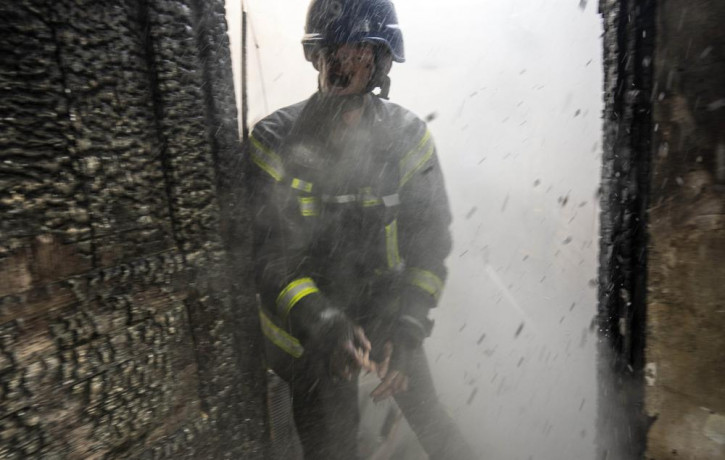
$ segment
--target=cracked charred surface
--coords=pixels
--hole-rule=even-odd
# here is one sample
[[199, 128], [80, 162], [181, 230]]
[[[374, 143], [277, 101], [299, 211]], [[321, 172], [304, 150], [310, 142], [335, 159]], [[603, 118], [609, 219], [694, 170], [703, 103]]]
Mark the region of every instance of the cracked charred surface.
[[692, 458], [713, 459], [725, 458], [725, 363], [722, 357], [725, 345], [725, 226], [725, 96], [722, 83], [725, 78], [725, 37], [721, 26], [725, 18], [725, 4], [716, 1], [698, 0], [685, 3], [659, 2], [657, 18], [658, 37], [654, 62], [656, 87], [653, 93], [655, 127], [651, 187], [647, 340], [646, 358], [650, 375], [646, 389], [646, 411], [655, 418], [648, 435], [647, 458], [660, 459]]
[[601, 225], [599, 281], [599, 329], [600, 333], [599, 360], [598, 458], [636, 459], [644, 453], [647, 420], [643, 409], [644, 345], [647, 277], [647, 213], [651, 156], [652, 106], [652, 76], [651, 65], [654, 42], [654, 27], [655, 1], [601, 0], [599, 7], [603, 18], [605, 31], [603, 39], [604, 53], [604, 145], [601, 190]]
[[707, 0], [687, 2], [600, 0], [600, 7], [607, 26], [605, 36], [605, 151], [603, 169], [601, 270], [600, 275], [600, 327], [603, 332], [600, 381], [600, 457], [605, 458], [642, 458], [653, 459], [698, 458], [725, 458], [725, 361], [721, 358], [725, 345], [725, 306], [725, 183], [725, 99], [722, 91], [725, 63], [722, 54], [725, 37], [720, 26], [725, 18], [725, 4]]
[[240, 155], [223, 2], [140, 0], [113, 2], [64, 0], [7, 2], [0, 6], [3, 62], [0, 66], [0, 111], [3, 115], [0, 139], [0, 453], [1, 458], [253, 458], [263, 455], [260, 441], [264, 431], [264, 380], [249, 258], [244, 197], [238, 194], [235, 164]]

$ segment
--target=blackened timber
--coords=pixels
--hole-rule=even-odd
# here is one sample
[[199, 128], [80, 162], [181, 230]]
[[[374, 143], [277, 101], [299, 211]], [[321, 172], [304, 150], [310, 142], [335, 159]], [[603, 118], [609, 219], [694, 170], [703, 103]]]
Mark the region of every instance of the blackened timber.
[[[248, 261], [248, 232], [243, 193], [228, 198], [244, 177], [224, 177], [240, 157], [222, 1], [123, 0], [119, 2], [80, 0], [21, 0], [0, 6], [3, 60], [0, 64], [0, 107], [4, 115], [0, 144], [0, 380], [0, 458], [260, 458], [263, 454], [263, 382], [257, 326], [253, 321], [255, 306]], [[233, 214], [237, 228], [226, 223]]]
[[600, 203], [602, 208], [601, 224], [599, 284], [599, 330], [601, 339], [599, 353], [599, 375], [598, 458], [614, 458], [631, 459], [640, 458], [644, 454], [647, 424], [643, 408], [644, 333], [646, 309], [647, 237], [647, 212], [652, 151], [652, 110], [653, 82], [652, 61], [655, 39], [655, 1], [638, 2], [627, 0], [601, 0], [600, 9], [605, 26], [604, 43], [604, 146]]

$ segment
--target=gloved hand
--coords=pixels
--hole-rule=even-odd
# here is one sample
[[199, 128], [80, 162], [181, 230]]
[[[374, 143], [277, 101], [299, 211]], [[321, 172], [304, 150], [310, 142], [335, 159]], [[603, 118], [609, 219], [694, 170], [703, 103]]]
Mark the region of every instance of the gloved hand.
[[362, 328], [354, 323], [341, 310], [331, 307], [325, 307], [315, 312], [314, 318], [306, 318], [305, 335], [306, 339], [303, 344], [307, 353], [320, 359], [327, 367], [326, 371], [334, 378], [341, 378], [350, 381], [362, 369], [371, 370], [373, 366], [369, 357], [371, 345]]

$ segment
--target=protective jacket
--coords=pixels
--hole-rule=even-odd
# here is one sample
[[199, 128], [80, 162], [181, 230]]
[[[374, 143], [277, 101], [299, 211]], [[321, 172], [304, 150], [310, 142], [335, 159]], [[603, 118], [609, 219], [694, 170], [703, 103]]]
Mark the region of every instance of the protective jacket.
[[298, 310], [323, 305], [336, 307], [362, 325], [375, 344], [405, 330], [422, 339], [430, 333], [429, 309], [435, 306], [442, 292], [446, 275], [444, 261], [451, 248], [449, 228], [451, 219], [443, 180], [433, 140], [424, 122], [407, 110], [393, 103], [368, 94], [360, 123], [351, 128], [336, 130], [340, 118], [318, 92], [308, 100], [279, 110], [257, 123], [246, 145], [254, 220], [254, 243], [257, 285], [261, 300], [260, 318], [264, 334], [273, 345], [295, 359], [302, 356], [307, 338], [302, 332], [292, 330], [290, 318]]

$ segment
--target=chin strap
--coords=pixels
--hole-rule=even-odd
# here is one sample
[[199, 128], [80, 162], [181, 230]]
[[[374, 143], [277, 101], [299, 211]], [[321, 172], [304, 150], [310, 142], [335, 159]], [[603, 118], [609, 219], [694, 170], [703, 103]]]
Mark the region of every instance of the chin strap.
[[388, 100], [388, 98], [391, 85], [391, 80], [387, 73], [390, 69], [389, 65], [386, 70], [382, 70], [385, 66], [381, 57], [377, 56], [375, 63], [375, 70], [366, 88], [366, 92], [371, 92], [380, 87], [380, 92], [376, 94], [374, 93], [377, 97]]

